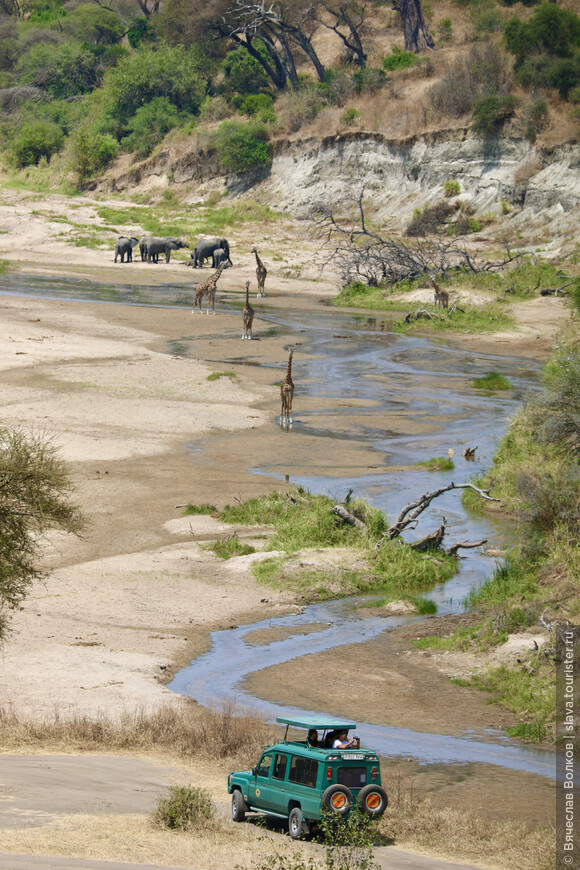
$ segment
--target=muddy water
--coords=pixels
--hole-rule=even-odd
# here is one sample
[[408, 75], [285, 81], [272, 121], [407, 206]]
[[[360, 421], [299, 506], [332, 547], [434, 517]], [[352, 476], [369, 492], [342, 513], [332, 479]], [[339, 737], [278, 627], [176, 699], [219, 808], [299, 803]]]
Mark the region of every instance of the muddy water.
[[[294, 467], [285, 458], [284, 473], [313, 492], [342, 497], [349, 488], [385, 511], [391, 520], [407, 502], [452, 480], [460, 484], [488, 464], [512, 414], [517, 410], [523, 393], [535, 387], [538, 370], [528, 359], [473, 353], [448, 341], [395, 335], [387, 318], [362, 316], [331, 310], [304, 314], [299, 326], [266, 309], [259, 314], [262, 333], [284, 338], [291, 331], [300, 337], [293, 369], [306, 409], [296, 410], [293, 428], [284, 435], [296, 444], [305, 434], [355, 442], [375, 451], [376, 467], [371, 473], [325, 477], [310, 469], [308, 453], [294, 450]], [[244, 692], [242, 681], [252, 673], [266, 667], [346, 644], [363, 642], [407, 620], [398, 618], [360, 620], [356, 612], [357, 599], [314, 605], [300, 614], [213, 634], [211, 651], [176, 676], [170, 687], [206, 705], [241, 696], [266, 717], [301, 712], [251, 697]], [[420, 762], [484, 762], [553, 777], [553, 754], [523, 747], [499, 734], [468, 734], [456, 737], [364, 724], [365, 737], [383, 754], [415, 757]], [[191, 289], [182, 285], [144, 286], [95, 284], [89, 280], [0, 275], [0, 293], [170, 307], [190, 307]], [[434, 502], [427, 516], [407, 537], [420, 537], [447, 517], [449, 542], [487, 538], [492, 546], [504, 547], [513, 537], [507, 520], [472, 517], [463, 510], [459, 493], [451, 492]], [[475, 549], [463, 560], [455, 578], [429, 592], [428, 597], [436, 601], [441, 613], [461, 612], [467, 591], [483, 582], [493, 570], [494, 562]], [[472, 379], [494, 370], [506, 375], [514, 387], [509, 393], [486, 395], [472, 388]], [[246, 643], [245, 637], [258, 629], [296, 626], [296, 633], [268, 644]], [[451, 447], [455, 452], [453, 471], [432, 473], [413, 466], [417, 461], [445, 455]], [[184, 339], [166, 351], [183, 355], [199, 353]], [[254, 467], [256, 473], [281, 476], [280, 468], [272, 463]], [[463, 448], [477, 446], [477, 463], [468, 463], [460, 456]], [[326, 622], [326, 629], [301, 634], [300, 626]], [[223, 363], [247, 363], [247, 358], [233, 358]], [[280, 378], [279, 368], [272, 372], [272, 382]]]

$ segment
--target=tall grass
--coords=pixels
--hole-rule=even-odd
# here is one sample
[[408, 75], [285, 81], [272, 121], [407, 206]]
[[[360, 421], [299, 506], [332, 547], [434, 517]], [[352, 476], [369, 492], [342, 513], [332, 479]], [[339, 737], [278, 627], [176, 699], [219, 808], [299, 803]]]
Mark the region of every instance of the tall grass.
[[103, 713], [95, 717], [84, 715], [62, 716], [56, 713], [43, 719], [31, 719], [18, 716], [9, 709], [0, 708], [0, 745], [4, 750], [15, 749], [23, 750], [40, 746], [71, 751], [149, 751], [175, 753], [185, 758], [198, 758], [205, 760], [228, 759], [233, 764], [241, 766], [253, 763], [265, 744], [273, 740], [272, 727], [263, 723], [256, 714], [236, 708], [235, 704], [225, 704], [222, 708], [198, 711], [193, 705], [182, 707], [165, 707], [150, 713], [143, 710], [114, 719], [108, 717]]

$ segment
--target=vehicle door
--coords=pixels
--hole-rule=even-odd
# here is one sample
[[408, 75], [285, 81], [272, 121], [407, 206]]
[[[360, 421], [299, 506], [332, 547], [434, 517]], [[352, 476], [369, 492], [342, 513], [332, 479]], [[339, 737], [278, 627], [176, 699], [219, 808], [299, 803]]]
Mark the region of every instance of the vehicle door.
[[319, 770], [320, 766], [318, 761], [309, 757], [291, 756], [287, 775], [288, 783], [287, 789], [288, 797], [298, 801], [306, 819], [320, 818], [321, 795], [319, 781]]
[[287, 780], [288, 766], [289, 759], [287, 753], [275, 752], [271, 778], [272, 794], [272, 801], [275, 806], [275, 811], [283, 814], [287, 813], [288, 801], [288, 784]]
[[249, 804], [256, 808], [276, 812], [273, 802], [273, 791], [271, 781], [271, 773], [273, 758], [273, 752], [264, 753], [257, 765], [253, 768], [252, 775], [249, 786]]

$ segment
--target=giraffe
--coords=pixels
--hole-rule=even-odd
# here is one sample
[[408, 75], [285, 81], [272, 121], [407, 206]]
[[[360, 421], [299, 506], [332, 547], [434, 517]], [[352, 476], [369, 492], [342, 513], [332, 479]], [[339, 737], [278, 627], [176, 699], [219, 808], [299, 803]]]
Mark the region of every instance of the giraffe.
[[435, 279], [431, 279], [434, 290], [434, 303], [436, 307], [439, 306], [445, 309], [448, 309], [449, 300], [449, 296], [448, 292], [435, 281]]
[[254, 315], [254, 310], [250, 304], [249, 299], [249, 295], [250, 281], [246, 281], [246, 298], [244, 307], [242, 313], [244, 333], [243, 332], [242, 339], [253, 340], [252, 327]]
[[204, 281], [197, 285], [192, 313], [194, 313], [199, 301], [199, 308], [201, 314], [201, 307], [204, 294], [207, 294], [207, 307], [206, 314], [209, 314], [210, 304], [211, 302], [212, 313], [215, 313], [214, 309], [215, 303], [215, 294], [218, 280], [223, 270], [223, 266], [220, 266], [217, 270]]
[[251, 252], [255, 254], [257, 266], [256, 271], [258, 287], [257, 297], [266, 297], [264, 286], [267, 275], [267, 270], [259, 256], [256, 247], [254, 247]]
[[291, 375], [292, 359], [294, 350], [294, 346], [290, 346], [286, 376], [282, 382], [280, 387], [281, 393], [281, 412], [280, 423], [283, 429], [292, 427], [292, 403], [294, 388], [294, 384]]

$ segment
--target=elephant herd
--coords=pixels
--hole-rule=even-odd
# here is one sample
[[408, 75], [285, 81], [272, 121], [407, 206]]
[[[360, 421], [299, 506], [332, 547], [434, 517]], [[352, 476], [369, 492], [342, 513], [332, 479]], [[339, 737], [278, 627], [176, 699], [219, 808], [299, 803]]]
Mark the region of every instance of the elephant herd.
[[[158, 263], [160, 254], [165, 254], [165, 262], [170, 263], [171, 251], [190, 247], [187, 243], [173, 237], [161, 237], [150, 236], [140, 239], [133, 237], [119, 237], [115, 245], [115, 263], [120, 259], [121, 263], [132, 262], [133, 247], [139, 246], [142, 262]], [[203, 266], [204, 260], [211, 258], [213, 268], [216, 269], [220, 267], [227, 268], [232, 265], [229, 244], [226, 238], [201, 238], [196, 244], [187, 263], [195, 268]]]

